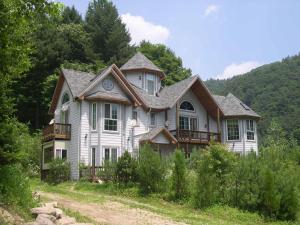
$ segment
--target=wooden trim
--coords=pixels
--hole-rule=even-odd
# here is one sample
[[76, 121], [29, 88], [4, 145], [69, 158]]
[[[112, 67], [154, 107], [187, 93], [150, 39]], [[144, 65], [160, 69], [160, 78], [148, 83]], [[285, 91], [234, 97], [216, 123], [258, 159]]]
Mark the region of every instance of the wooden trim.
[[53, 115], [58, 103], [60, 94], [65, 80], [64, 76], [62, 72], [60, 72], [60, 75], [58, 80], [56, 84], [56, 85], [52, 98], [50, 107], [48, 113], [49, 115]]
[[93, 101], [98, 100], [109, 101], [115, 103], [123, 104], [128, 105], [132, 105], [132, 103], [130, 101], [124, 100], [119, 99], [111, 97], [102, 97], [98, 96], [100, 97], [86, 97], [86, 100]]
[[121, 71], [126, 73], [127, 72], [139, 72], [152, 73], [160, 76], [161, 80], [163, 80], [166, 76], [164, 72], [159, 70], [154, 70], [147, 68], [134, 68], [132, 69], [122, 69]]

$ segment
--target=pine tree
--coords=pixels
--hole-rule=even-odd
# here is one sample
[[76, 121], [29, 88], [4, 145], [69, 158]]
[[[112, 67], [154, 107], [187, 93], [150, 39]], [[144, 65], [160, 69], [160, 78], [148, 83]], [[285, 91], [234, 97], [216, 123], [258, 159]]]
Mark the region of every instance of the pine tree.
[[129, 44], [131, 40], [130, 36], [125, 26], [122, 22], [119, 16], [117, 9], [113, 3], [106, 0], [95, 0], [90, 2], [86, 15], [85, 27], [87, 32], [92, 36], [93, 49], [106, 64], [115, 63], [120, 66], [122, 64], [126, 62], [126, 61], [133, 52], [133, 48]]
[[68, 24], [73, 23], [78, 24], [83, 22], [82, 19], [81, 15], [79, 13], [75, 8], [73, 5], [70, 9], [70, 7], [65, 7], [65, 8], [62, 14], [62, 23]]

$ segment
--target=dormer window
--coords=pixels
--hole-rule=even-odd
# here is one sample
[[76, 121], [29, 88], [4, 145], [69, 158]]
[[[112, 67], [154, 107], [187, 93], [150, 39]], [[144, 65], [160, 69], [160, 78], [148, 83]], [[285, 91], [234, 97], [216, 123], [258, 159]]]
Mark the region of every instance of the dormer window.
[[151, 74], [146, 74], [146, 89], [148, 94], [150, 95], [154, 95], [155, 93], [155, 76]]
[[68, 93], [64, 93], [64, 94], [62, 98], [62, 104], [61, 102], [62, 105], [70, 101], [70, 99]]

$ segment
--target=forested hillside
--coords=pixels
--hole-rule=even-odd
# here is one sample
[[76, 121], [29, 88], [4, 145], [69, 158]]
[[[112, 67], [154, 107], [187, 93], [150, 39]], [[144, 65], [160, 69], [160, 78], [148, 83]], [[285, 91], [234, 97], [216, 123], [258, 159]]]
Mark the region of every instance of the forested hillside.
[[288, 138], [292, 136], [300, 141], [300, 54], [295, 56], [286, 58], [281, 61], [262, 66], [251, 71], [243, 75], [236, 76], [227, 80], [208, 80], [206, 83], [211, 91], [216, 94], [225, 95], [231, 92], [243, 101], [261, 115], [262, 119], [259, 124], [259, 132], [263, 137], [266, 132], [272, 119], [278, 120], [279, 124], [286, 130]]

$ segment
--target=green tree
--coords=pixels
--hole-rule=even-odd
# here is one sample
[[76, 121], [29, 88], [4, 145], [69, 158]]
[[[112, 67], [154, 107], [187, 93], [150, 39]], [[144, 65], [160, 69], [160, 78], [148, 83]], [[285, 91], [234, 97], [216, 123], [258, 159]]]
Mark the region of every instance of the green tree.
[[124, 23], [122, 23], [121, 19], [115, 6], [111, 1], [103, 0], [92, 0], [89, 4], [85, 20], [85, 26], [86, 30], [90, 35], [92, 39], [92, 46], [95, 52], [104, 62], [108, 64], [115, 63], [119, 66], [126, 62], [126, 61], [133, 52], [133, 48], [129, 44], [131, 40], [130, 36], [126, 28]]
[[139, 52], [140, 51], [148, 58], [157, 66], [162, 70], [164, 71], [167, 76], [165, 80], [162, 82], [166, 85], [171, 85], [177, 82], [187, 78], [191, 76], [191, 70], [183, 67], [181, 58], [175, 55], [175, 54], [171, 49], [166, 46], [162, 44], [151, 44], [150, 42], [142, 41], [138, 48]]
[[119, 159], [116, 166], [116, 173], [117, 181], [126, 185], [131, 182], [133, 182], [135, 181], [137, 176], [136, 173], [137, 162], [133, 159], [128, 151], [126, 151]]
[[186, 177], [187, 177], [186, 167], [184, 154], [182, 150], [176, 149], [174, 153], [174, 165], [172, 171], [172, 189], [174, 192], [176, 200], [177, 199], [183, 199], [187, 193], [187, 181]]
[[69, 24], [71, 23], [78, 24], [83, 22], [82, 19], [81, 15], [79, 13], [75, 8], [74, 6], [70, 7], [68, 7], [68, 6], [64, 8], [62, 15], [62, 23]]

